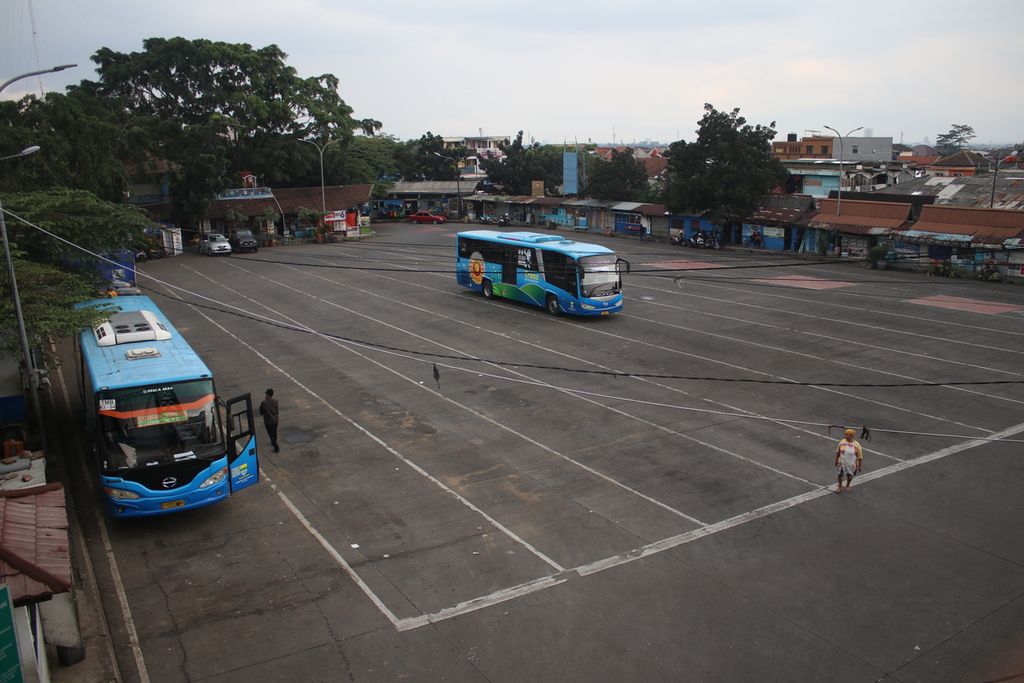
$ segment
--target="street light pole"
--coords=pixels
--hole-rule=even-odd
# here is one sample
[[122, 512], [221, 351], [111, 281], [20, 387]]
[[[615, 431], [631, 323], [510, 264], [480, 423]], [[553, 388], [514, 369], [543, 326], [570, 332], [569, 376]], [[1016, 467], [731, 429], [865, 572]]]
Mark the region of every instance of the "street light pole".
[[452, 162], [455, 167], [457, 178], [456, 176], [457, 188], [457, 200], [459, 219], [461, 220], [463, 216], [463, 212], [461, 190], [461, 172], [458, 166], [458, 162], [454, 158], [441, 154], [437, 152], [433, 152], [434, 155]]
[[[841, 193], [843, 181], [843, 161], [844, 151], [843, 146], [844, 136], [840, 134], [837, 130], [829, 126], [822, 126], [825, 128], [834, 132], [839, 137], [840, 145], [839, 172], [839, 186], [837, 194], [837, 216], [841, 215]], [[850, 136], [853, 133], [863, 129], [863, 127], [858, 127], [846, 133], [846, 137]]]
[[[29, 381], [29, 400], [39, 432], [40, 444], [49, 461], [51, 457], [49, 452], [39, 399], [39, 378], [33, 363], [14, 269], [6, 228], [2, 204], [0, 204], [0, 233], [5, 263], [8, 273], [12, 299], [14, 304], [24, 368]], [[0, 92], [16, 81], [34, 76], [57, 72], [77, 66], [76, 64], [67, 64], [46, 69], [38, 70], [18, 75], [0, 84]], [[39, 146], [34, 145], [23, 149], [20, 154], [4, 157], [0, 160], [27, 156], [40, 150]]]
[[993, 175], [993, 179], [990, 200], [990, 209], [994, 208], [994, 199], [996, 188], [996, 180], [998, 175], [999, 165], [1002, 161], [1016, 162], [1018, 156], [1020, 152], [1018, 149], [1018, 152], [1012, 154], [1003, 159], [995, 159], [995, 170]]
[[[29, 383], [29, 400], [35, 420], [38, 426], [41, 444], [45, 453], [47, 453], [45, 433], [38, 393], [39, 386], [38, 377], [33, 363], [24, 320], [13, 262], [10, 250], [2, 203], [0, 203], [0, 234], [11, 294], [14, 305], [24, 369]], [[26, 156], [39, 151], [38, 145], [25, 148], [20, 154], [0, 158], [2, 160]]]
[[325, 191], [324, 168], [324, 161], [323, 163], [324, 151], [327, 146], [335, 142], [340, 142], [340, 139], [330, 140], [322, 146], [310, 140], [300, 139], [300, 141], [314, 146], [319, 151], [321, 184], [322, 206], [322, 213], [326, 215]]

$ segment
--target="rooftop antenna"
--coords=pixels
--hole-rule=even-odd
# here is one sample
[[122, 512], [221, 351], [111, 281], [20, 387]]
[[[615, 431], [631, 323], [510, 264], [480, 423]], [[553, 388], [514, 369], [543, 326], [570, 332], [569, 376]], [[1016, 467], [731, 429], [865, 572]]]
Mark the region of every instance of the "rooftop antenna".
[[[31, 0], [27, 0], [32, 34], [33, 51], [35, 60], [35, 66], [36, 70], [40, 69], [40, 63], [38, 51], [37, 34], [36, 26], [34, 18], [34, 12], [32, 2]], [[37, 77], [39, 85], [40, 98], [45, 96], [41, 75]]]

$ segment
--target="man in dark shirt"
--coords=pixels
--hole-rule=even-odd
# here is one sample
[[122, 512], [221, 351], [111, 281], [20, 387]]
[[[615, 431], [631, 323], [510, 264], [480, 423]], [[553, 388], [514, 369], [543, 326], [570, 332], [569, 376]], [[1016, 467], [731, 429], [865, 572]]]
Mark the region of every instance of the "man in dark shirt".
[[261, 403], [259, 407], [259, 413], [263, 418], [264, 424], [273, 447], [274, 452], [279, 452], [277, 440], [277, 433], [279, 409], [278, 401], [273, 397], [274, 393], [274, 389], [270, 388], [265, 391], [265, 398]]

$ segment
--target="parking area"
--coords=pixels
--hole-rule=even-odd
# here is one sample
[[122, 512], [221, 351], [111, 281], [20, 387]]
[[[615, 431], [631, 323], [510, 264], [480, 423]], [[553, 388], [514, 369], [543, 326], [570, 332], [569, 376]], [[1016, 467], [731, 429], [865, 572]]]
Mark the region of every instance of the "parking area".
[[[632, 262], [623, 314], [584, 321], [474, 294], [454, 282], [455, 226], [377, 225], [378, 237], [354, 243], [292, 245], [214, 260], [192, 254], [147, 263], [140, 282], [214, 370], [222, 398], [273, 387], [281, 404], [280, 453], [273, 453], [260, 429], [262, 483], [213, 508], [151, 520], [113, 523], [90, 514], [86, 467], [78, 467], [78, 502], [122, 671], [160, 681], [286, 680], [675, 680], [982, 681], [1024, 675], [1024, 459], [1024, 289], [1014, 286], [948, 280], [846, 264], [589, 236]], [[835, 445], [848, 425], [864, 436], [865, 471], [845, 494], [835, 494]]]

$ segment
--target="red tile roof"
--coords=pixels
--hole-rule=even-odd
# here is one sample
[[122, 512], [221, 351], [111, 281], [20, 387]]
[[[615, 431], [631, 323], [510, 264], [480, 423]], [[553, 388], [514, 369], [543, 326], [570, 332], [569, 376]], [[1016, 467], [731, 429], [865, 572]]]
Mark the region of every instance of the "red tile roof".
[[0, 492], [0, 581], [8, 585], [15, 605], [19, 606], [49, 599], [54, 594], [71, 590], [72, 582], [65, 497], [62, 484], [54, 483], [35, 487]]
[[991, 238], [998, 241], [1016, 237], [1024, 237], [1024, 212], [1020, 211], [969, 207], [931, 205], [923, 207], [920, 219], [913, 225], [911, 229], [947, 234], [971, 235], [975, 238]]
[[809, 219], [811, 227], [830, 229], [853, 234], [877, 234], [903, 227], [910, 221], [912, 208], [909, 203], [879, 202], [855, 200], [842, 201], [840, 209], [838, 200], [822, 199], [820, 212]]

